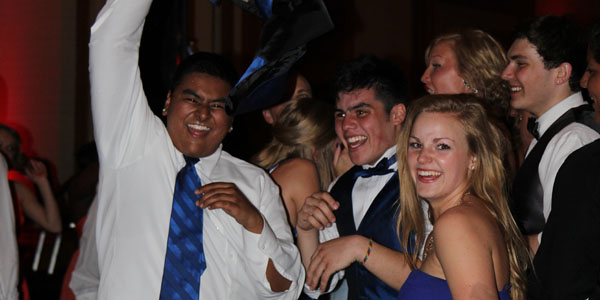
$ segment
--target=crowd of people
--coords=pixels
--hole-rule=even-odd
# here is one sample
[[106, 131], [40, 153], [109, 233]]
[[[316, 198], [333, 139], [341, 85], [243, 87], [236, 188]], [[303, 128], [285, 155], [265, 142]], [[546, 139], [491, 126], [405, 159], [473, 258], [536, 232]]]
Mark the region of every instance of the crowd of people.
[[[61, 299], [545, 299], [600, 299], [600, 126], [600, 20], [591, 29], [586, 43], [576, 25], [564, 17], [542, 16], [519, 26], [507, 51], [485, 31], [469, 29], [436, 37], [425, 51], [426, 68], [421, 78], [428, 95], [409, 100], [404, 72], [394, 64], [372, 55], [362, 55], [345, 63], [331, 77], [331, 99], [314, 98], [307, 74], [289, 71], [282, 98], [273, 106], [258, 106], [271, 129], [273, 139], [247, 163], [225, 152], [221, 141], [231, 132], [236, 105], [228, 95], [240, 78], [231, 63], [221, 55], [203, 52], [190, 55], [178, 65], [160, 117], [153, 114], [147, 103], [138, 69], [139, 41], [151, 0], [107, 1], [91, 30], [90, 71], [94, 129], [99, 165], [83, 168], [96, 176], [77, 176], [63, 189], [73, 198], [78, 186], [97, 186], [67, 211], [83, 226], [83, 234], [64, 280]], [[66, 224], [43, 163], [23, 156], [17, 131], [0, 123], [0, 210], [1, 216], [0, 299], [29, 299], [24, 263], [31, 264], [31, 241], [26, 240], [25, 220], [49, 232], [62, 232]]]

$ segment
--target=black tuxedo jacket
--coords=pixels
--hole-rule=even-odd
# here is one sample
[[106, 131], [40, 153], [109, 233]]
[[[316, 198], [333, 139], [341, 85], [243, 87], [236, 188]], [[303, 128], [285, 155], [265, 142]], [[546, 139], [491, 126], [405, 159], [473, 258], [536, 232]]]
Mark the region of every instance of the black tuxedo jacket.
[[600, 139], [572, 153], [562, 165], [555, 180], [552, 198], [552, 209], [544, 229], [540, 246], [534, 258], [534, 264], [535, 274], [529, 271], [528, 278], [528, 299], [600, 299]]

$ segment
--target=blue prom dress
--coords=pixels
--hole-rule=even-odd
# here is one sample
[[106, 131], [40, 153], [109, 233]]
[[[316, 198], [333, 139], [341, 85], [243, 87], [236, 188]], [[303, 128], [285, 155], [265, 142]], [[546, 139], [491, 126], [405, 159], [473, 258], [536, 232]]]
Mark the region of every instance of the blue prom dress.
[[[410, 300], [414, 299], [425, 300], [451, 300], [452, 298], [450, 290], [446, 280], [432, 276], [419, 270], [413, 270], [400, 290], [397, 299], [402, 300]], [[510, 284], [507, 284], [498, 294], [500, 300], [510, 300]]]

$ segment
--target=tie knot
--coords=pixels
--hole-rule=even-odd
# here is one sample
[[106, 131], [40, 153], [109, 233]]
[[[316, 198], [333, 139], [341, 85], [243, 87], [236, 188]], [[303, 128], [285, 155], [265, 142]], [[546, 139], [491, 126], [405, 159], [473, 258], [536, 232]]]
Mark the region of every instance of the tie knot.
[[388, 159], [389, 158], [384, 158], [374, 167], [357, 171], [356, 175], [354, 175], [358, 178], [359, 177], [365, 177], [367, 178], [372, 176], [389, 174], [390, 173], [394, 172], [394, 170], [389, 168], [392, 164], [396, 162], [396, 155], [394, 154], [393, 156]]
[[185, 158], [186, 165], [195, 165], [199, 160], [199, 158], [190, 157], [185, 155], [184, 156], [184, 160]]
[[536, 140], [539, 140], [539, 124], [535, 118], [529, 118], [527, 124], [527, 128], [529, 132], [533, 135]]

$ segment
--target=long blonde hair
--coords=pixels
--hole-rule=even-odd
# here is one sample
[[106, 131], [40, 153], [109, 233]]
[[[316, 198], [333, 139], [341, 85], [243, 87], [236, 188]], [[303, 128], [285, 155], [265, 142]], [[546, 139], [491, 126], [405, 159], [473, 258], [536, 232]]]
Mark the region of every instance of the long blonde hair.
[[273, 140], [254, 157], [253, 162], [262, 168], [270, 169], [286, 159], [295, 158], [303, 158], [314, 162], [317, 168], [321, 188], [325, 190], [334, 178], [333, 151], [336, 136], [334, 126], [334, 108], [332, 104], [310, 98], [290, 102], [282, 109], [280, 116], [273, 125]]
[[511, 297], [516, 300], [525, 298], [526, 268], [531, 262], [525, 240], [512, 217], [507, 200], [507, 192], [505, 188], [505, 173], [502, 159], [505, 140], [501, 133], [486, 114], [486, 110], [480, 99], [471, 94], [461, 94], [457, 95], [431, 95], [423, 97], [413, 102], [401, 133], [398, 138], [397, 157], [399, 162], [400, 194], [400, 211], [397, 226], [398, 234], [403, 247], [408, 250], [415, 235], [415, 252], [404, 252], [405, 257], [411, 268], [415, 270], [419, 251], [424, 242], [424, 216], [415, 185], [412, 179], [409, 167], [407, 163], [407, 145], [415, 121], [422, 112], [434, 112], [453, 114], [461, 124], [465, 132], [470, 154], [476, 157], [476, 167], [471, 174], [468, 180], [468, 190], [475, 196], [481, 199], [486, 209], [496, 221], [503, 235], [508, 253], [510, 269]]

